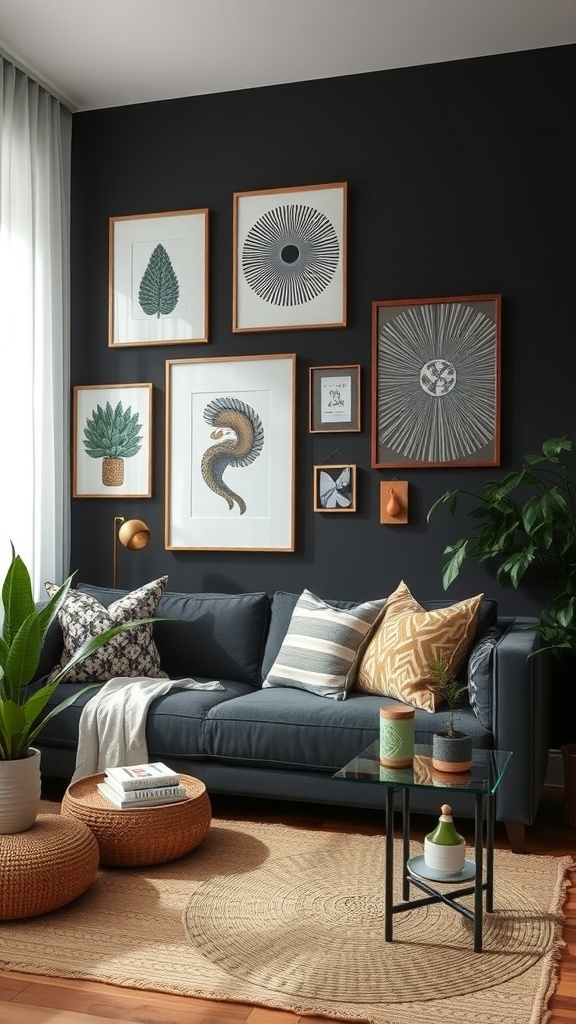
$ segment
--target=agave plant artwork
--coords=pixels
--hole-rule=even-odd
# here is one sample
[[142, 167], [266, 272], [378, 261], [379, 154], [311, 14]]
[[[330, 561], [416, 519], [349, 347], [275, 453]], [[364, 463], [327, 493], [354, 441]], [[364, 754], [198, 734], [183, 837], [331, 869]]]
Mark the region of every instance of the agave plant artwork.
[[140, 451], [142, 446], [142, 427], [138, 412], [132, 413], [131, 405], [124, 410], [121, 400], [113, 410], [111, 403], [107, 402], [105, 408], [98, 404], [91, 417], [87, 417], [84, 432], [84, 447], [88, 456], [95, 459], [102, 459], [102, 483], [106, 486], [121, 486], [124, 481], [124, 460], [132, 457]]
[[65, 601], [73, 579], [72, 575], [62, 584], [49, 602], [43, 608], [37, 608], [33, 599], [30, 575], [24, 563], [12, 547], [12, 559], [2, 586], [3, 624], [0, 639], [0, 761], [12, 761], [26, 758], [36, 738], [49, 720], [76, 701], [80, 694], [101, 684], [93, 684], [85, 687], [46, 712], [47, 704], [72, 667], [97, 650], [119, 633], [153, 620], [143, 619], [115, 626], [89, 639], [70, 659], [57, 675], [47, 684], [30, 685], [35, 678], [47, 632]]

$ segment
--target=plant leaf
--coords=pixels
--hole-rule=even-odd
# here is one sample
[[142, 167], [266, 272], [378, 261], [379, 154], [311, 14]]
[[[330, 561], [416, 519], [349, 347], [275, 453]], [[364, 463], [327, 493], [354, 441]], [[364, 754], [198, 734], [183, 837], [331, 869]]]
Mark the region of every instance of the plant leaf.
[[442, 577], [443, 587], [446, 591], [450, 585], [458, 575], [467, 556], [468, 541], [463, 539], [447, 547], [444, 552], [444, 555], [449, 556], [443, 568]]

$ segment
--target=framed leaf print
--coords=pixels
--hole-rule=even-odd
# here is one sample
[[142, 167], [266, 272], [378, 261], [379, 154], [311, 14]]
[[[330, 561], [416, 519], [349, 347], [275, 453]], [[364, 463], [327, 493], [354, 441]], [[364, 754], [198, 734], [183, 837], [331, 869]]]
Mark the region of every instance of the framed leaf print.
[[111, 217], [109, 223], [109, 347], [208, 342], [208, 209], [199, 209], [137, 216]]
[[500, 361], [501, 295], [476, 295], [461, 297], [377, 301], [373, 303], [372, 345], [372, 468], [479, 466], [498, 466], [500, 462]]
[[332, 464], [314, 466], [314, 512], [356, 512], [356, 465], [337, 465]]
[[77, 386], [73, 390], [72, 446], [73, 452], [73, 497], [152, 497], [152, 460], [151, 453], [153, 384], [147, 383]]
[[294, 494], [295, 354], [167, 360], [166, 365], [166, 499], [165, 544], [166, 550], [294, 551]]
[[233, 199], [233, 333], [308, 328], [342, 327], [346, 325], [346, 215], [347, 183], [336, 183], [235, 193]]

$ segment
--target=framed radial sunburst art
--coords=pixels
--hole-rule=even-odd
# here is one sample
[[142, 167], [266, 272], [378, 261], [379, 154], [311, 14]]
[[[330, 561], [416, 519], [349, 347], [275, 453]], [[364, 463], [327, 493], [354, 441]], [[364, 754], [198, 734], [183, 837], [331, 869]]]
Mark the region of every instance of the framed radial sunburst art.
[[372, 468], [464, 466], [498, 466], [500, 462], [500, 362], [501, 296], [493, 294], [460, 297], [378, 301], [373, 303], [372, 337]]
[[336, 183], [233, 193], [233, 331], [237, 333], [311, 328], [346, 327], [346, 217], [347, 183]]

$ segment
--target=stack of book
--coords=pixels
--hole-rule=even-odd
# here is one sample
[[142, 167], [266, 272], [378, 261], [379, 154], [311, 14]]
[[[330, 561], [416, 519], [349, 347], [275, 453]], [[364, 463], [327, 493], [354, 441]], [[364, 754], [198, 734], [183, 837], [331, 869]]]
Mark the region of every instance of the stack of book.
[[181, 784], [179, 775], [160, 762], [146, 764], [115, 767], [106, 769], [104, 780], [97, 784], [98, 791], [119, 809], [128, 809], [142, 808], [181, 801], [188, 797], [187, 789]]

